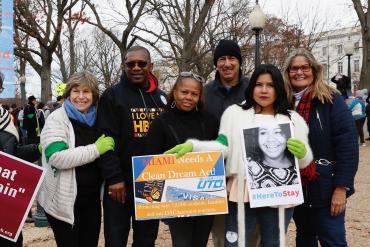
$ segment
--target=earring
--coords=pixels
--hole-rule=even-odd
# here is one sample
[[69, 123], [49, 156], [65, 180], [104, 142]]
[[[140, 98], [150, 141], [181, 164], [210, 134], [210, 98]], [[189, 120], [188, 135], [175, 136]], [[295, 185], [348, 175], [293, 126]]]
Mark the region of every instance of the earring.
[[171, 108], [175, 108], [176, 104], [176, 103], [177, 102], [173, 101], [170, 106]]

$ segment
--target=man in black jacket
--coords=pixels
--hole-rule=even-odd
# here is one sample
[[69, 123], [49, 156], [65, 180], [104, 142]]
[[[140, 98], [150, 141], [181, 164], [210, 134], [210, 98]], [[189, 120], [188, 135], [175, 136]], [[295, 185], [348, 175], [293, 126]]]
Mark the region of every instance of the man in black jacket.
[[127, 245], [127, 240], [130, 229], [130, 222], [132, 218], [133, 232], [133, 246], [147, 247], [154, 246], [157, 235], [159, 222], [158, 220], [136, 221], [134, 215], [133, 181], [132, 178], [132, 166], [131, 162], [132, 156], [143, 155], [143, 142], [148, 131], [151, 121], [162, 112], [167, 101], [165, 95], [161, 90], [157, 88], [157, 80], [151, 72], [153, 65], [151, 62], [150, 53], [146, 48], [140, 46], [136, 46], [129, 49], [126, 54], [123, 66], [123, 72], [120, 82], [105, 91], [102, 96], [99, 103], [97, 125], [99, 134], [103, 133], [114, 138], [116, 145], [115, 150], [107, 153], [101, 157], [98, 163], [102, 170], [102, 174], [106, 182], [105, 186], [103, 203], [104, 211], [104, 222], [105, 246], [110, 247], [119, 247]]
[[36, 108], [37, 101], [35, 97], [32, 95], [28, 97], [28, 104], [25, 106], [23, 114], [23, 128], [26, 129], [27, 133], [27, 144], [32, 144], [39, 143], [40, 139], [38, 135], [39, 130], [38, 127]]
[[[220, 40], [214, 52], [214, 64], [216, 67], [216, 72], [215, 79], [207, 83], [204, 88], [205, 98], [205, 109], [220, 120], [221, 117], [226, 108], [233, 104], [242, 102], [245, 98], [244, 94], [248, 84], [248, 79], [242, 76], [241, 66], [242, 64], [242, 57], [240, 48], [237, 43], [231, 40]], [[225, 215], [217, 215], [215, 218], [212, 230], [212, 238], [215, 247], [219, 247], [224, 246], [225, 238]]]

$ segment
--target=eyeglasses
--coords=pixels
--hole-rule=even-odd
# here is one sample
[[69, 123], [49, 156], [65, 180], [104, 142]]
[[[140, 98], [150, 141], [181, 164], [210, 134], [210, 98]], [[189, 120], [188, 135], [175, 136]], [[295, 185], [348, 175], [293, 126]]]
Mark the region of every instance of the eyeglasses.
[[131, 62], [126, 62], [125, 65], [126, 66], [130, 69], [132, 69], [136, 66], [140, 67], [141, 68], [145, 68], [148, 64], [148, 62], [144, 61], [129, 61]]
[[190, 77], [201, 83], [204, 83], [205, 81], [203, 77], [201, 76], [196, 74], [189, 71], [182, 71], [184, 72], [180, 72], [180, 76], [183, 77]]
[[307, 64], [300, 66], [291, 66], [289, 70], [289, 72], [293, 73], [297, 73], [300, 69], [303, 72], [309, 72], [311, 69], [311, 65]]

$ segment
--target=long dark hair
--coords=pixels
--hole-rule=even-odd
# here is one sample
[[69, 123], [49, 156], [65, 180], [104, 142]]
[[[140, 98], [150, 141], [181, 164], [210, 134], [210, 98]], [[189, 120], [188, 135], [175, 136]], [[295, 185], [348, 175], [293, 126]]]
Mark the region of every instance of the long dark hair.
[[287, 98], [287, 94], [284, 87], [284, 81], [281, 73], [277, 67], [273, 65], [269, 64], [261, 64], [255, 69], [252, 75], [247, 88], [245, 92], [245, 100], [246, 100], [244, 104], [240, 105], [244, 110], [254, 107], [258, 105], [256, 101], [253, 98], [253, 92], [257, 82], [258, 76], [265, 74], [270, 74], [273, 82], [277, 97], [273, 105], [274, 110], [276, 115], [277, 113], [286, 115], [290, 118], [289, 109], [289, 103]]

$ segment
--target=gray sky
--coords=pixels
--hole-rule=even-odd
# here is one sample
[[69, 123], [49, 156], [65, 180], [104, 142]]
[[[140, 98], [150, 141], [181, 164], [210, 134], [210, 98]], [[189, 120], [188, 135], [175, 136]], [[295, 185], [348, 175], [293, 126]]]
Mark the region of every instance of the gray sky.
[[352, 26], [356, 24], [359, 25], [357, 22], [358, 19], [351, 0], [312, 0], [308, 1], [296, 0], [259, 0], [259, 3], [262, 9], [265, 13], [272, 14], [283, 19], [288, 19], [289, 23], [293, 23], [297, 21], [299, 15], [300, 16], [306, 18], [312, 19], [315, 13], [317, 13], [321, 21], [325, 22], [325, 29], [328, 30], [343, 27], [347, 27]]

